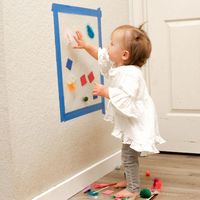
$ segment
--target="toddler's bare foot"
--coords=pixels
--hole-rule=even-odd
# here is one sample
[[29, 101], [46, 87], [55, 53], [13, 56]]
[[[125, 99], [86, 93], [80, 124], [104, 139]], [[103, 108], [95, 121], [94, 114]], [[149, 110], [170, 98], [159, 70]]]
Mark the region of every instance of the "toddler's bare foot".
[[131, 200], [135, 200], [139, 195], [139, 193], [137, 192], [132, 192], [134, 193], [127, 191], [129, 190], [125, 189], [115, 194], [114, 196], [123, 198], [123, 197], [127, 198], [131, 198]]
[[121, 181], [114, 185], [114, 188], [124, 188], [128, 185], [127, 184], [126, 180], [122, 181]]

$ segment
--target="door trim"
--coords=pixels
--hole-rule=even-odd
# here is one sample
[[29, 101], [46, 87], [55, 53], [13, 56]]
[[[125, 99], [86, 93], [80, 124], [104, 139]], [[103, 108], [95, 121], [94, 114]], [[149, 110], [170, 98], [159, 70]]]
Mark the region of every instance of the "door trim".
[[[143, 23], [146, 22], [146, 23], [144, 26], [145, 31], [148, 33], [148, 23], [147, 6], [147, 0], [129, 0], [129, 23], [132, 25], [137, 27]], [[146, 79], [147, 86], [149, 90], [150, 95], [151, 94], [150, 79], [150, 74], [151, 58], [150, 58], [142, 69], [144, 75], [145, 81]]]

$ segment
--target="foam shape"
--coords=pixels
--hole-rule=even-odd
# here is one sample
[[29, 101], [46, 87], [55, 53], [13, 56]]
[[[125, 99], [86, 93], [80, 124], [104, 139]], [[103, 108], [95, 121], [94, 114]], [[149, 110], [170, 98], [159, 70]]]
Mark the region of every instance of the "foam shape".
[[93, 96], [93, 100], [97, 99], [99, 97], [94, 95]]
[[93, 72], [90, 72], [88, 76], [89, 81], [90, 83], [95, 79], [94, 74]]
[[68, 46], [72, 46], [72, 47], [76, 45], [76, 42], [73, 36], [74, 35], [70, 29], [66, 29], [65, 31], [64, 38], [65, 42], [66, 40], [66, 45]]
[[66, 67], [70, 70], [71, 70], [73, 62], [72, 60], [68, 58], [66, 63]]
[[85, 74], [80, 77], [81, 85], [84, 86], [87, 82]]
[[102, 192], [102, 194], [107, 195], [109, 195], [113, 193], [115, 191], [111, 190], [106, 190]]
[[87, 30], [87, 33], [89, 37], [89, 38], [93, 39], [95, 35], [93, 30], [91, 26], [89, 25], [86, 26]]

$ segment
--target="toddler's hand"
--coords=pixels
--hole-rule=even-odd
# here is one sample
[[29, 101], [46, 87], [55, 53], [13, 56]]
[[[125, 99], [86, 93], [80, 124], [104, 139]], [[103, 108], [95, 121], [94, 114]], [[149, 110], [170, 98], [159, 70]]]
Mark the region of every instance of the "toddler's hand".
[[77, 43], [77, 45], [73, 46], [74, 48], [81, 49], [85, 49], [86, 47], [86, 43], [84, 42], [82, 33], [80, 31], [76, 31], [76, 36], [75, 34], [74, 38]]
[[109, 98], [108, 93], [108, 88], [101, 84], [95, 83], [93, 90], [93, 95], [96, 96], [102, 96], [108, 98]]

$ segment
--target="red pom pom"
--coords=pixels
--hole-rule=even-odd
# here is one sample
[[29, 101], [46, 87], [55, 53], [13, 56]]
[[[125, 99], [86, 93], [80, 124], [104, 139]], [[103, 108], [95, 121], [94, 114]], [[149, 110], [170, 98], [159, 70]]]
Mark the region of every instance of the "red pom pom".
[[150, 176], [150, 170], [146, 170], [146, 171], [145, 175], [148, 176]]
[[153, 187], [155, 189], [161, 189], [162, 187], [162, 181], [159, 179], [155, 178], [154, 180]]

